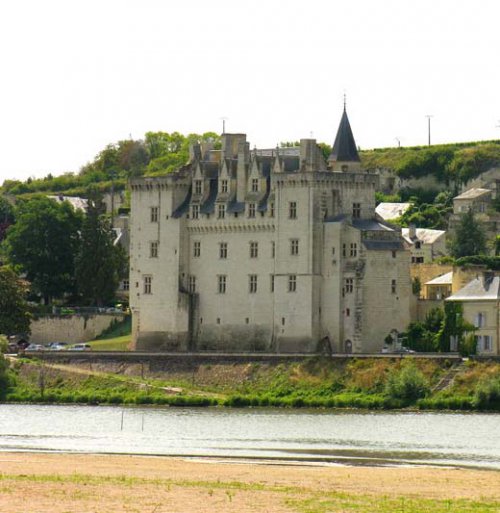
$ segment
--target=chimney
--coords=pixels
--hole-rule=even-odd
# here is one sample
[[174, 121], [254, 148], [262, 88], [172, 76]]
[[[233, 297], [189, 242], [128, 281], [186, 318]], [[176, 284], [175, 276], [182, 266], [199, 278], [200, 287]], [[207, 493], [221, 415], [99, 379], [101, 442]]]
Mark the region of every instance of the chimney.
[[301, 171], [312, 172], [316, 170], [316, 139], [300, 139], [300, 167]]
[[412, 222], [409, 226], [409, 237], [411, 240], [416, 239], [416, 225], [413, 223]]

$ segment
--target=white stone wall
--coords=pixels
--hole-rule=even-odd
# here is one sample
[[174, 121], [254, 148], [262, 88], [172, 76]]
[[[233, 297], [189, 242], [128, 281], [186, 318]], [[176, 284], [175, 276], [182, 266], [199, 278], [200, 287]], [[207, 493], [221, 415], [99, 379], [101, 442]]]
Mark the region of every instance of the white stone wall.
[[119, 322], [123, 320], [123, 315], [118, 314], [75, 315], [66, 316], [52, 316], [40, 317], [32, 320], [30, 327], [31, 331], [30, 342], [37, 344], [48, 344], [54, 342], [65, 342], [69, 344], [73, 344], [87, 342], [96, 338], [115, 321]]

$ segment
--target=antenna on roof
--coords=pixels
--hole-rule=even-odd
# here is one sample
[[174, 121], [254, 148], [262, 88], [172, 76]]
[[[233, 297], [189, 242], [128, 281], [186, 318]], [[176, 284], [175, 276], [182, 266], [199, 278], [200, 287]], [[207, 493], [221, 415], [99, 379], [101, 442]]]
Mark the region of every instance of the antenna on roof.
[[344, 89], [343, 99], [344, 111], [346, 111], [346, 92]]
[[227, 117], [222, 117], [220, 118], [222, 121], [222, 134], [225, 134], [225, 124], [226, 120], [230, 119]]

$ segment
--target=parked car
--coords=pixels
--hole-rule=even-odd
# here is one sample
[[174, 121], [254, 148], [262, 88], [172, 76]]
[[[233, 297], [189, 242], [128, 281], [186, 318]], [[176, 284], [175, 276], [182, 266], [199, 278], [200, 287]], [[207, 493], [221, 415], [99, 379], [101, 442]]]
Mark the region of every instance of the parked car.
[[26, 351], [43, 351], [46, 349], [45, 346], [44, 346], [40, 344], [29, 344], [29, 345], [26, 349]]
[[88, 351], [92, 349], [90, 345], [89, 344], [85, 344], [81, 343], [83, 344], [76, 344], [70, 348], [69, 349], [69, 350], [74, 351]]
[[49, 345], [49, 349], [53, 351], [57, 351], [66, 350], [68, 349], [68, 344], [64, 342], [57, 342]]

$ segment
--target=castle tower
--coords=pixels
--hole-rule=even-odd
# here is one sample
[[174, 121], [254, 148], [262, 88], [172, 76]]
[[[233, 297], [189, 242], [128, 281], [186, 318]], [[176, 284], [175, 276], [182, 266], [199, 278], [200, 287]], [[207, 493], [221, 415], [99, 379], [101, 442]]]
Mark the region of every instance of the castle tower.
[[344, 110], [328, 162], [329, 167], [332, 171], [337, 172], [360, 171], [361, 167], [360, 160], [356, 145], [352, 131], [347, 114], [345, 102], [344, 103]]

